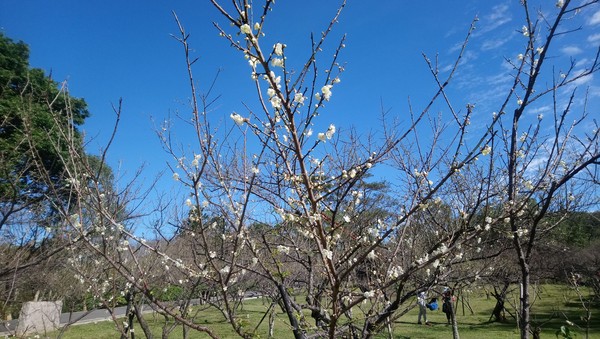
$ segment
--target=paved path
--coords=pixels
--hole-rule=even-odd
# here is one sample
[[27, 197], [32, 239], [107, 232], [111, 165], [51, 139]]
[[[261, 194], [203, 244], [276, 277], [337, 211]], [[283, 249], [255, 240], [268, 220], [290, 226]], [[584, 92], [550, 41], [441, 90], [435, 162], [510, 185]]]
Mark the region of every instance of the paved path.
[[[62, 313], [60, 317], [60, 325], [63, 326], [69, 324], [76, 324], [76, 325], [108, 320], [112, 319], [108, 310], [104, 309], [96, 309], [98, 310], [87, 311], [83, 311], [68, 313]], [[0, 336], [4, 336], [15, 332], [18, 323], [18, 319], [7, 321], [3, 321], [0, 325]], [[126, 306], [114, 308], [114, 311], [117, 317], [125, 317]], [[149, 307], [145, 307], [144, 312], [150, 312], [153, 310]]]

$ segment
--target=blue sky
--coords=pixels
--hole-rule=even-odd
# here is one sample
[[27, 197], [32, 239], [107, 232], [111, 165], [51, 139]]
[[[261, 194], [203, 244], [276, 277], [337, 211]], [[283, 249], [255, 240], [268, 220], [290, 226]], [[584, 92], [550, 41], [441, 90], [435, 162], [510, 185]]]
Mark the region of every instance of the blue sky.
[[[117, 138], [109, 153], [109, 160], [115, 171], [133, 172], [143, 163], [149, 165], [145, 176], [152, 178], [168, 161], [154, 132], [155, 126], [170, 115], [189, 113], [189, 92], [181, 47], [170, 35], [178, 33], [171, 11], [175, 11], [191, 36], [190, 42], [199, 61], [194, 73], [200, 89], [206, 89], [218, 69], [221, 73], [214, 91], [221, 96], [214, 112], [214, 120], [229, 124], [228, 118], [232, 111], [244, 112], [244, 104], [254, 105], [250, 70], [242, 55], [231, 48], [212, 25], [213, 20], [235, 33], [208, 1], [160, 1], [0, 0], [0, 29], [10, 38], [26, 42], [31, 48], [30, 65], [51, 72], [56, 81], [68, 80], [71, 95], [86, 98], [92, 115], [83, 127], [89, 138], [93, 138], [88, 151], [95, 152], [108, 138], [114, 118], [111, 106], [122, 97], [124, 101], [122, 120]], [[321, 120], [324, 127], [334, 122], [340, 132], [354, 125], [363, 131], [379, 129], [379, 115], [382, 106], [401, 119], [407, 119], [409, 97], [415, 110], [421, 110], [435, 91], [436, 87], [421, 54], [425, 53], [433, 60], [438, 53], [441, 73], [453, 62], [473, 18], [478, 17], [477, 27], [451, 91], [456, 109], [463, 109], [467, 103], [476, 104], [478, 115], [488, 118], [512, 80], [504, 58], [513, 60], [524, 51], [525, 38], [519, 32], [525, 21], [518, 0], [504, 1], [402, 1], [396, 0], [364, 1], [350, 0], [321, 57], [327, 61], [340, 37], [347, 33], [346, 47], [340, 58], [346, 69]], [[339, 1], [307, 0], [300, 1], [278, 0], [265, 27], [264, 45], [282, 42], [287, 44], [286, 54], [290, 63], [301, 64], [308, 55], [311, 31], [317, 35], [324, 29], [337, 8]], [[593, 10], [569, 20], [569, 27], [584, 27], [582, 31], [557, 39], [552, 57], [559, 71], [569, 56], [578, 62], [590, 58], [600, 42], [600, 5]], [[580, 83], [590, 88], [592, 103], [597, 105], [600, 92], [596, 79], [590, 77]], [[531, 117], [549, 109], [542, 105], [528, 110]], [[555, 10], [553, 1], [544, 1], [546, 10]]]

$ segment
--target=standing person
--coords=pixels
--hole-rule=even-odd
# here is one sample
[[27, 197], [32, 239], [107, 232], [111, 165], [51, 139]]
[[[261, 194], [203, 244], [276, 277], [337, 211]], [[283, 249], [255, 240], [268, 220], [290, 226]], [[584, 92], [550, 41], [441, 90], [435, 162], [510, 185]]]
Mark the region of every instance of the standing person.
[[421, 319], [422, 317], [426, 325], [430, 324], [429, 323], [427, 319], [427, 297], [425, 291], [423, 291], [418, 294], [417, 298], [417, 302], [419, 309], [418, 320], [418, 324], [422, 324]]
[[442, 310], [446, 315], [448, 324], [451, 324], [453, 315], [453, 308], [452, 301], [453, 297], [451, 289], [447, 287], [445, 287], [442, 293], [442, 299], [443, 303], [442, 306]]

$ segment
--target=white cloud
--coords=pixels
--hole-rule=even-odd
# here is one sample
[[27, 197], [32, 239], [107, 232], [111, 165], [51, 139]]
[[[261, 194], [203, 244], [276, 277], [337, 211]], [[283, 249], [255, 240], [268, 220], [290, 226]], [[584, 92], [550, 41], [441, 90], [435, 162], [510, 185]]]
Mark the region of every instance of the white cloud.
[[481, 50], [485, 51], [495, 49], [507, 43], [511, 38], [509, 35], [508, 37], [492, 40], [488, 40], [484, 41], [481, 47]]
[[588, 20], [588, 24], [591, 25], [596, 25], [600, 24], [600, 10], [598, 11], [596, 11]]
[[543, 113], [551, 111], [552, 107], [549, 105], [545, 105], [543, 106], [537, 107], [530, 109], [527, 110], [527, 114], [531, 115], [536, 116], [541, 113]]
[[582, 49], [576, 46], [566, 46], [561, 49], [562, 53], [567, 55], [569, 56], [573, 56], [582, 53], [583, 51]]
[[[589, 74], [589, 75], [582, 77], [576, 80], [572, 83], [575, 86], [579, 86], [584, 85], [592, 81], [593, 79], [593, 74]], [[576, 72], [575, 74], [577, 74]]]
[[591, 43], [596, 43], [600, 42], [600, 33], [596, 33], [598, 34], [594, 34], [587, 37], [587, 41]]
[[492, 8], [492, 12], [489, 14], [484, 16], [480, 26], [474, 35], [477, 36], [482, 34], [493, 30], [512, 20], [511, 14], [509, 10], [509, 6], [506, 4], [500, 4], [502, 5], [497, 5]]
[[486, 82], [490, 85], [494, 86], [498, 86], [509, 83], [513, 80], [513, 78], [510, 74], [510, 73], [503, 72], [498, 74], [486, 77]]

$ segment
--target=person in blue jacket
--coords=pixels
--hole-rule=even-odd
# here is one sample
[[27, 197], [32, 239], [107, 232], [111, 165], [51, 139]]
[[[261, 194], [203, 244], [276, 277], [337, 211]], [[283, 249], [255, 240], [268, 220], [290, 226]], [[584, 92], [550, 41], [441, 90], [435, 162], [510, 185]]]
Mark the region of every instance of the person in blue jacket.
[[435, 298], [434, 296], [426, 306], [429, 310], [437, 310], [438, 308], [438, 304], [436, 296]]

